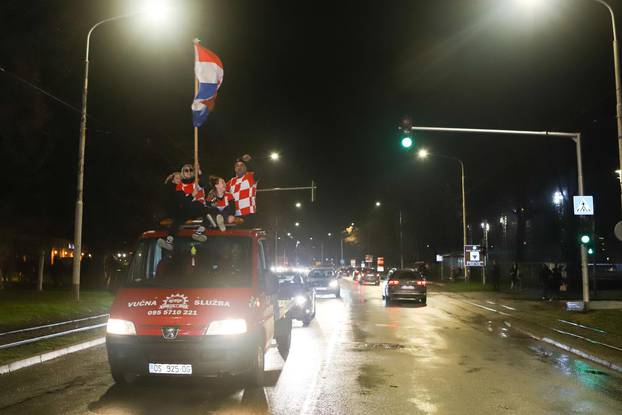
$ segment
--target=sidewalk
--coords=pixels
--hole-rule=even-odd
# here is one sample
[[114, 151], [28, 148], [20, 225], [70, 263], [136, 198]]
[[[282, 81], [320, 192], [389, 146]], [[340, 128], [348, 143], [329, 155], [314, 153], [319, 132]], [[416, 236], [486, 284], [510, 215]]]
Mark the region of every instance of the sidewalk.
[[[515, 328], [532, 335], [546, 342], [584, 356], [614, 369], [622, 372], [622, 310], [596, 310], [586, 313], [565, 311], [565, 300], [552, 301], [534, 300], [534, 292], [511, 293], [487, 291], [483, 292], [443, 293], [457, 299], [464, 301], [485, 312], [496, 313], [511, 321]], [[435, 291], [444, 291], [442, 286], [438, 286]]]

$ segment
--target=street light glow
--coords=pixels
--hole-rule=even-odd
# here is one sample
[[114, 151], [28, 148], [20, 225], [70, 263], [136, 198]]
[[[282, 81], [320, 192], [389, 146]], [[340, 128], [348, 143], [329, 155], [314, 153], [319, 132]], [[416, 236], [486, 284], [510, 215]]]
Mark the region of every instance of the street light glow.
[[328, 235], [329, 238], [330, 236], [331, 238], [332, 234], [330, 231], [327, 235]]
[[299, 222], [295, 222], [295, 226], [298, 227], [300, 226], [300, 223]]
[[522, 7], [531, 9], [538, 5], [538, 4], [542, 2], [542, 0], [515, 0], [515, 2], [519, 4]]
[[301, 206], [302, 206], [300, 202], [296, 202], [295, 205], [296, 208], [301, 208]]
[[376, 201], [375, 204], [376, 207], [380, 207], [381, 206], [381, 202], [380, 201]]
[[556, 206], [560, 206], [563, 202], [563, 195], [560, 191], [556, 191], [553, 196], [553, 204]]
[[427, 158], [429, 155], [429, 154], [428, 150], [424, 149], [420, 149], [418, 153], [418, 158], [423, 159]]
[[147, 2], [146, 1], [143, 11], [148, 17], [151, 20], [156, 23], [163, 22], [170, 13], [170, 7], [166, 1], [160, 0], [152, 0]]
[[275, 152], [272, 152], [270, 155], [270, 159], [273, 161], [277, 161], [281, 158], [280, 157], [279, 153]]

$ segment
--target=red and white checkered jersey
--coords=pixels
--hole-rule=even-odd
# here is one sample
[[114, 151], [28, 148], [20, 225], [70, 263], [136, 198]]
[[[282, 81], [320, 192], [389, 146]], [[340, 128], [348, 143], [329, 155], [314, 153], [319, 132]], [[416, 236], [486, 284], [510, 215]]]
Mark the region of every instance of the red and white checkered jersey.
[[236, 209], [236, 216], [244, 216], [256, 213], [256, 199], [257, 183], [254, 178], [254, 172], [247, 172], [241, 177], [233, 177], [227, 184], [227, 189], [232, 194], [235, 201]]
[[[192, 197], [192, 202], [198, 202], [204, 205], [206, 204], [205, 197], [205, 192], [203, 188], [197, 184], [193, 182], [189, 183], [180, 183], [176, 185], [176, 190], [181, 191], [188, 197]], [[197, 190], [196, 196], [191, 196], [195, 189]]]

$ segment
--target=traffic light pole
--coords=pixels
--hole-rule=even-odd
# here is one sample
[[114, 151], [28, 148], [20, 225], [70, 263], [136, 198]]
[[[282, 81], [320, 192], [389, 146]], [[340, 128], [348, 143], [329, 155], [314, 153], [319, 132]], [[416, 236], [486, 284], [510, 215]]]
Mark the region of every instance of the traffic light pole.
[[[486, 129], [464, 128], [434, 127], [422, 126], [412, 126], [411, 129], [415, 131], [427, 131], [442, 132], [465, 133], [490, 134], [507, 135], [540, 136], [567, 138], [572, 140], [576, 145], [578, 194], [580, 196], [584, 196], [583, 168], [582, 163], [581, 138], [581, 133], [575, 132], [561, 132], [541, 131], [519, 130]], [[581, 243], [580, 250], [582, 285], [582, 297], [584, 305], [584, 311], [589, 311], [589, 295], [588, 272], [588, 265], [587, 248]]]

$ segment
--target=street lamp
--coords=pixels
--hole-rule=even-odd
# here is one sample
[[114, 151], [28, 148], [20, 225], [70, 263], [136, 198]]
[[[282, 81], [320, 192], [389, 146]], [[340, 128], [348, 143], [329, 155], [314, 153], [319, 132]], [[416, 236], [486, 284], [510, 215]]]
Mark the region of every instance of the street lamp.
[[558, 207], [562, 205], [563, 201], [563, 195], [560, 191], [556, 191], [553, 196], [553, 204]]
[[376, 207], [380, 207], [382, 204], [380, 201], [376, 201], [375, 204]]
[[280, 154], [276, 152], [272, 152], [270, 155], [270, 159], [273, 161], [278, 161], [280, 158]]
[[296, 202], [295, 205], [296, 208], [301, 208], [301, 206], [302, 206], [300, 202]]
[[300, 223], [299, 222], [295, 222], [294, 226], [295, 225], [297, 227], [301, 226], [300, 225]]
[[85, 68], [83, 88], [79, 138], [79, 146], [77, 172], [76, 201], [75, 206], [74, 233], [74, 253], [72, 275], [72, 285], [73, 297], [78, 302], [80, 298], [80, 271], [82, 244], [83, 211], [84, 174], [87, 115], [88, 82], [89, 68], [90, 37], [95, 28], [105, 23], [141, 15], [146, 15], [154, 19], [160, 19], [165, 13], [165, 8], [163, 2], [158, 2], [153, 4], [147, 9], [140, 11], [117, 16], [100, 21], [91, 27], [87, 34], [86, 42], [85, 61]]
[[[434, 155], [425, 149], [421, 149], [418, 153], [418, 157], [423, 160], [431, 156], [436, 157], [453, 160], [459, 163], [461, 171], [461, 190], [462, 212], [462, 222], [463, 244], [463, 250], [467, 243], [467, 221], [466, 210], [465, 187], [465, 182], [464, 163], [459, 159], [455, 157], [451, 156], [442, 155], [434, 153]], [[466, 263], [464, 265], [464, 272], [465, 282], [468, 278]]]
[[[615, 16], [614, 12], [610, 5], [605, 0], [592, 0], [607, 8], [611, 17], [612, 31], [612, 45], [613, 51], [614, 71], [615, 85], [616, 107], [617, 134], [618, 142], [618, 153], [620, 169], [622, 169], [622, 98], [620, 76], [619, 51], [618, 49]], [[516, 0], [520, 3], [531, 7], [537, 2], [541, 4], [542, 0]], [[622, 180], [620, 180], [620, 197], [621, 209], [622, 207]]]

